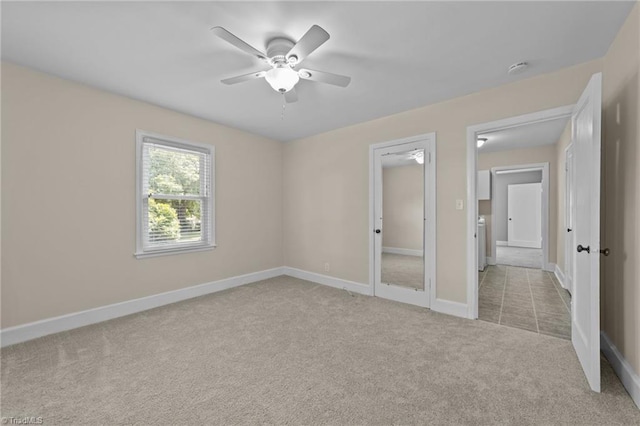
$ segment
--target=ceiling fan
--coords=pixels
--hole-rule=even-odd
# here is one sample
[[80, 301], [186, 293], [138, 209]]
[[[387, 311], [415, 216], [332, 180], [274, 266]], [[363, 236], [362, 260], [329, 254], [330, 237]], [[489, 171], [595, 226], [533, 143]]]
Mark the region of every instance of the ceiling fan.
[[346, 76], [302, 68], [298, 68], [304, 59], [330, 38], [329, 34], [318, 25], [313, 25], [302, 37], [297, 43], [283, 37], [279, 37], [269, 40], [266, 46], [266, 54], [253, 47], [219, 25], [210, 30], [217, 36], [243, 51], [265, 62], [271, 68], [221, 80], [222, 83], [230, 85], [264, 77], [274, 90], [284, 95], [286, 102], [290, 103], [298, 100], [295, 88], [300, 79], [330, 84], [346, 88], [350, 82], [351, 78]]

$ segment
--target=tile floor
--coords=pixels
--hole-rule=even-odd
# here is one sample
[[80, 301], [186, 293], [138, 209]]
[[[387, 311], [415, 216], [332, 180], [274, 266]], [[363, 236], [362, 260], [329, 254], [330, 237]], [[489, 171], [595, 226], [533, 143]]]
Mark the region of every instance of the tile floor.
[[542, 270], [502, 265], [494, 265], [486, 268], [484, 272], [479, 272], [479, 319], [503, 325], [527, 330], [566, 339], [571, 339], [570, 306], [570, 297], [568, 292], [562, 288], [553, 274]]

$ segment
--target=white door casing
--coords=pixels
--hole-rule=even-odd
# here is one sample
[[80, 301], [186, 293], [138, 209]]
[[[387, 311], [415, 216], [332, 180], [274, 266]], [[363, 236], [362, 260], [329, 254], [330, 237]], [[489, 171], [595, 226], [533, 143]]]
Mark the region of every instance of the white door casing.
[[600, 360], [600, 286], [599, 278], [600, 270], [600, 192], [602, 88], [602, 74], [598, 73], [593, 75], [575, 107], [572, 117], [572, 134], [575, 172], [572, 177], [575, 191], [575, 221], [573, 230], [576, 247], [572, 254], [574, 289], [572, 296], [572, 342], [592, 391], [600, 392], [601, 383]]
[[[467, 318], [478, 319], [478, 282], [477, 263], [478, 259], [477, 234], [478, 213], [477, 192], [477, 171], [478, 167], [477, 160], [478, 155], [477, 144], [477, 137], [482, 134], [510, 128], [522, 125], [570, 117], [575, 105], [564, 106], [494, 121], [467, 126], [467, 242], [466, 256], [467, 262]], [[552, 265], [548, 261], [545, 248], [548, 244], [548, 237], [543, 242], [543, 266], [546, 270], [550, 270]], [[543, 188], [548, 185], [548, 162], [547, 164], [547, 178], [544, 177], [545, 172], [543, 171]], [[548, 220], [548, 208], [543, 214], [543, 223]], [[494, 247], [491, 253], [496, 253]]]
[[535, 248], [542, 248], [542, 183], [529, 183], [527, 184], [511, 184], [507, 186], [507, 208], [508, 212], [507, 216], [508, 242], [508, 246]]
[[573, 253], [576, 248], [573, 231], [575, 214], [575, 198], [574, 183], [573, 144], [570, 144], [565, 151], [565, 229], [560, 231], [566, 233], [565, 244], [564, 286], [573, 295]]
[[[431, 307], [431, 301], [435, 300], [436, 292], [435, 272], [436, 268], [435, 214], [436, 210], [435, 205], [435, 133], [428, 134], [372, 145], [370, 147], [370, 224], [371, 229], [370, 248], [370, 280], [372, 287], [372, 295], [410, 304], [426, 307]], [[415, 149], [424, 149], [424, 213], [423, 246], [424, 285], [422, 291], [409, 288], [381, 283], [382, 247], [382, 232], [376, 234], [376, 230], [382, 230], [384, 225], [382, 219], [382, 156], [386, 154], [405, 152]]]

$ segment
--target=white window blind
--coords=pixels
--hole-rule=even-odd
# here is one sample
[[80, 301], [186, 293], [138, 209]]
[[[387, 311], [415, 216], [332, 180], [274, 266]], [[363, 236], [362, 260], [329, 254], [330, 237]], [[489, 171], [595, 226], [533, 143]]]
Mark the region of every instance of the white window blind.
[[213, 247], [213, 147], [181, 141], [170, 138], [139, 132], [137, 137], [138, 153], [138, 230], [137, 255], [163, 254], [209, 248]]

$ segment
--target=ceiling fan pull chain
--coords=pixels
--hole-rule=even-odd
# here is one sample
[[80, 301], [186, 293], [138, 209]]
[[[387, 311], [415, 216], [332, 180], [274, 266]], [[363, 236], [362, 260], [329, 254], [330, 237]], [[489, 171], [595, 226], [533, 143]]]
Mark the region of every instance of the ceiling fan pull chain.
[[283, 122], [284, 118], [286, 103], [285, 98], [283, 92], [282, 99], [283, 101], [281, 115], [281, 119]]

